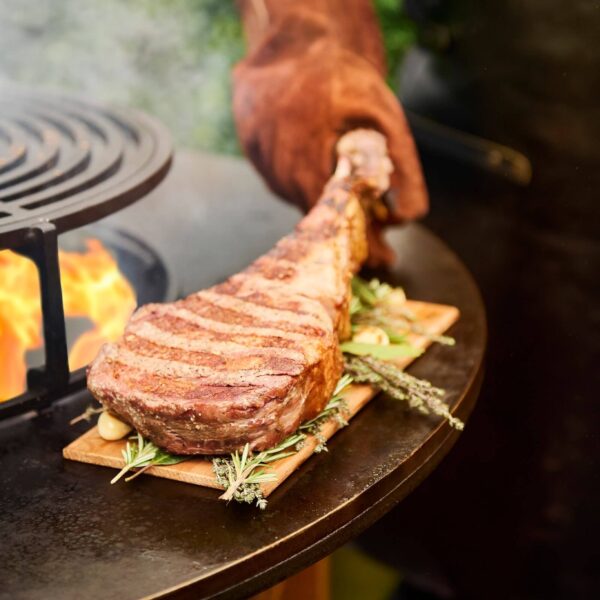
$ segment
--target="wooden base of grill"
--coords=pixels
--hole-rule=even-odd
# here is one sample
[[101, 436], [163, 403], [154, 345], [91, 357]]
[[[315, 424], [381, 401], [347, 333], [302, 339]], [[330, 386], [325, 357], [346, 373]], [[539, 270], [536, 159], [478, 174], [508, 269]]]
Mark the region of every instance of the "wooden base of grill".
[[[63, 455], [66, 459], [119, 469], [123, 467], [122, 451], [126, 445], [126, 440], [112, 441], [105, 441], [98, 434], [97, 427], [94, 427], [63, 449]], [[205, 458], [196, 458], [174, 465], [148, 468], [145, 474], [217, 489], [221, 489], [215, 479], [210, 460]], [[413, 301], [407, 301], [407, 308], [413, 312], [425, 330], [434, 335], [441, 335], [458, 320], [459, 310], [451, 306]], [[271, 470], [278, 476], [276, 481], [267, 483], [262, 486], [264, 495], [268, 496], [312, 455], [319, 442], [312, 436], [308, 436], [304, 447], [294, 455], [272, 463]], [[346, 420], [352, 419], [377, 393], [368, 385], [350, 385], [344, 395], [349, 413]], [[321, 433], [327, 439], [331, 438], [340, 428], [333, 418], [322, 426]], [[430, 338], [411, 334], [408, 339], [417, 347], [425, 350], [431, 343]], [[403, 368], [416, 359], [407, 356], [394, 362]]]

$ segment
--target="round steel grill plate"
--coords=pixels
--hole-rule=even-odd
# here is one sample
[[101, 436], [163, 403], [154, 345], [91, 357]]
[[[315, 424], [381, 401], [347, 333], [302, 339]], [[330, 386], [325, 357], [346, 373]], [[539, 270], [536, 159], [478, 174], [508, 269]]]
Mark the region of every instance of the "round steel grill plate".
[[95, 221], [135, 201], [150, 191], [162, 180], [170, 166], [172, 151], [170, 135], [162, 124], [142, 112], [102, 106], [77, 98], [1, 88], [0, 93], [0, 248], [11, 248], [23, 243], [29, 229], [42, 222], [52, 222], [59, 233]]

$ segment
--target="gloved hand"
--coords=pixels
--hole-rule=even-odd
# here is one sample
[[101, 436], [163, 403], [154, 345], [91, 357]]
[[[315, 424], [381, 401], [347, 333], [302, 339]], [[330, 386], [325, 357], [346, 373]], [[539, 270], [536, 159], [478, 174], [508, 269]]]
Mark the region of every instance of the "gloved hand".
[[316, 202], [335, 167], [335, 144], [341, 135], [358, 127], [374, 128], [386, 136], [389, 154], [394, 166], [390, 189], [386, 198], [389, 212], [385, 223], [372, 221], [369, 233], [370, 265], [375, 266], [393, 261], [393, 254], [382, 239], [383, 225], [402, 222], [422, 216], [427, 208], [427, 194], [417, 153], [401, 107], [384, 80], [385, 64], [379, 28], [369, 0], [241, 0], [240, 4], [249, 50], [248, 55], [236, 67], [234, 73], [234, 111], [238, 133], [245, 152], [275, 193], [306, 210]]

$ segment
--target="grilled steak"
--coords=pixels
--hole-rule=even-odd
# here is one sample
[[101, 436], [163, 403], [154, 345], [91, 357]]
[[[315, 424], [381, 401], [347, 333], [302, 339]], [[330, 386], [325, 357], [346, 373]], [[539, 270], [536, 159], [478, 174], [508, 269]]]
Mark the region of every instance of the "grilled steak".
[[365, 215], [358, 197], [381, 189], [387, 177], [356, 178], [354, 164], [366, 165], [357, 148], [365, 139], [369, 154], [373, 143], [385, 157], [385, 140], [374, 132], [353, 132], [345, 142], [344, 159], [338, 163], [338, 173], [328, 184], [319, 202], [288, 236], [242, 272], [220, 284], [173, 303], [145, 305], [133, 315], [122, 338], [115, 343], [105, 344], [88, 371], [88, 388], [102, 404], [159, 446], [175, 454], [214, 454], [234, 451], [248, 442], [253, 450], [271, 447], [295, 430], [301, 422], [317, 415], [327, 403], [343, 370], [338, 338], [349, 334], [349, 281], [366, 257]]

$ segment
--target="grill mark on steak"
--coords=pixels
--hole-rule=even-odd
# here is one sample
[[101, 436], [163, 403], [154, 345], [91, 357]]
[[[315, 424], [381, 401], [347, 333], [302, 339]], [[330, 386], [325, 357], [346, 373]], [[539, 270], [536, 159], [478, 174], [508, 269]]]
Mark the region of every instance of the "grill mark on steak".
[[122, 344], [111, 348], [107, 356], [114, 364], [118, 364], [123, 367], [133, 367], [148, 373], [182, 379], [189, 378], [198, 378], [202, 384], [225, 386], [230, 385], [260, 386], [282, 385], [289, 377], [268, 366], [258, 369], [253, 368], [245, 369], [237, 369], [233, 371], [219, 371], [201, 364], [193, 364], [170, 359], [159, 358], [132, 351]]
[[316, 330], [329, 330], [331, 326], [329, 319], [319, 318], [310, 313], [303, 312], [299, 320], [299, 313], [283, 308], [275, 308], [256, 301], [248, 297], [237, 297], [229, 294], [206, 291], [197, 293], [197, 296], [217, 307], [231, 311], [237, 314], [245, 314], [251, 316], [256, 321], [278, 327], [282, 325], [285, 327], [289, 326], [298, 327], [303, 331], [308, 325]]
[[160, 305], [160, 311], [164, 314], [176, 317], [187, 322], [198, 326], [209, 331], [220, 333], [235, 335], [252, 335], [257, 337], [270, 338], [278, 338], [295, 340], [305, 343], [312, 338], [309, 332], [285, 331], [281, 329], [270, 327], [243, 325], [216, 320], [204, 317], [192, 311], [172, 305]]
[[125, 337], [124, 346], [129, 350], [151, 358], [159, 358], [199, 366], [205, 366], [213, 370], [254, 370], [263, 369], [276, 374], [295, 375], [302, 371], [304, 363], [304, 355], [294, 358], [273, 352], [252, 353], [247, 350], [243, 353], [238, 352], [215, 354], [203, 350], [197, 350], [173, 345], [172, 340], [162, 344], [156, 340], [152, 341], [130, 333]]
[[[319, 298], [319, 294], [305, 290], [307, 286], [315, 286], [316, 282], [301, 281], [297, 279], [286, 281], [286, 287], [282, 289], [281, 282], [272, 280], [263, 276], [260, 270], [255, 270], [252, 264], [251, 276], [247, 274], [235, 275], [224, 284], [217, 286], [217, 290], [231, 295], [250, 300], [255, 303], [274, 308], [284, 308], [297, 315], [311, 315], [327, 324], [327, 329], [331, 328], [331, 316], [323, 304], [327, 301]], [[321, 272], [319, 276], [323, 277], [326, 273]]]
[[[212, 339], [208, 339], [203, 335], [196, 339], [188, 333], [186, 336], [173, 333], [168, 324], [166, 329], [162, 329], [150, 322], [145, 322], [129, 329], [129, 333], [158, 345], [214, 355], [219, 356], [225, 356], [235, 358], [247, 356], [274, 356], [300, 362], [304, 359], [304, 353], [289, 346], [285, 347], [274, 345], [251, 347], [238, 342], [228, 341], [219, 341]], [[271, 338], [261, 338], [267, 344]], [[282, 341], [278, 339], [273, 342]]]
[[[305, 277], [286, 280], [285, 285], [285, 292], [280, 292], [282, 283], [264, 277], [260, 268], [252, 265], [250, 274], [235, 275], [231, 278], [238, 288], [237, 294], [247, 294], [258, 290], [269, 296], [279, 296], [283, 299], [288, 298], [301, 302], [302, 306], [307, 307], [304, 312], [317, 313], [335, 324], [339, 321], [339, 308], [342, 304], [341, 300], [347, 293], [349, 280], [343, 285], [328, 285], [322, 282], [335, 278], [335, 268], [323, 267], [320, 263], [313, 262], [312, 266], [306, 269], [307, 273]], [[336, 265], [333, 257], [330, 262]], [[276, 260], [269, 258], [265, 260]]]
[[[157, 329], [168, 333], [185, 334], [185, 338], [194, 343], [201, 341], [206, 341], [206, 343], [225, 344], [231, 343], [241, 346], [245, 346], [248, 351], [255, 349], [260, 351], [271, 349], [283, 349], [295, 351], [305, 355], [305, 349], [300, 342], [280, 337], [262, 337], [250, 334], [231, 334], [207, 329], [171, 316], [163, 316], [152, 321], [151, 325]], [[134, 327], [130, 326], [127, 331], [138, 332], [137, 322]], [[144, 323], [150, 324], [145, 320]]]
[[288, 321], [272, 321], [258, 315], [253, 319], [251, 302], [237, 308], [220, 306], [209, 299], [199, 295], [195, 295], [186, 299], [186, 309], [215, 323], [277, 330], [279, 335], [293, 333], [301, 333], [310, 337], [322, 336], [327, 332], [322, 326], [318, 327], [311, 322], [304, 322], [296, 315], [293, 319], [291, 313]]
[[[108, 356], [104, 348], [100, 354], [105, 359], [99, 368], [101, 372], [112, 372], [114, 376], [107, 380], [102, 392], [108, 393], [118, 391], [120, 395], [118, 404], [122, 404], [125, 399], [128, 406], [138, 404], [142, 393], [146, 400], [152, 400], [155, 404], [146, 407], [157, 415], [189, 413], [190, 410], [197, 410], [204, 416], [224, 422], [230, 419], [230, 409], [242, 410], [246, 407], [259, 407], [272, 400], [283, 401], [291, 377], [282, 376], [267, 378], [260, 384], [251, 384], [247, 382], [233, 386], [220, 383], [206, 383], [203, 379], [190, 380], [186, 378], [166, 376], [159, 373], [149, 378], [147, 371], [135, 365], [128, 365], [127, 369], [122, 368], [114, 370], [115, 365], [122, 366], [119, 362]], [[162, 403], [164, 398], [171, 400], [176, 404]], [[110, 406], [116, 412], [120, 412], [118, 406]], [[132, 385], [136, 393], [131, 395]], [[183, 405], [180, 400], [186, 401]]]
[[[199, 440], [204, 440], [206, 452], [220, 448], [209, 440], [236, 434], [243, 435], [245, 429], [261, 424], [272, 424], [282, 420], [273, 430], [276, 434], [290, 416], [290, 407], [297, 404], [303, 393], [307, 389], [317, 391], [314, 384], [306, 388], [307, 380], [301, 387], [289, 388], [290, 378], [278, 378], [285, 383], [276, 387], [271, 380], [268, 387], [250, 387], [204, 386], [191, 382], [159, 376], [148, 378], [147, 373], [130, 367], [121, 378], [110, 378], [103, 390], [105, 400], [111, 403], [111, 408], [117, 415], [128, 416], [129, 421], [135, 423], [137, 429], [144, 435], [150, 434], [147, 424], [148, 418], [157, 421], [168, 422], [173, 428], [186, 427], [186, 423], [194, 422], [194, 430], [200, 431]], [[100, 366], [100, 371], [106, 370], [108, 362]], [[131, 388], [136, 390], [135, 395], [131, 395]], [[319, 377], [314, 382], [320, 386]], [[223, 424], [218, 429], [214, 424]], [[212, 432], [211, 436], [207, 436], [206, 431]], [[288, 415], [283, 418], [282, 411]]]
[[[155, 407], [146, 407], [160, 409], [159, 413], [170, 414], [188, 413], [191, 408], [204, 405], [211, 402], [222, 402], [240, 399], [242, 404], [251, 404], [256, 407], [260, 405], [264, 400], [261, 395], [267, 388], [260, 386], [235, 386], [209, 385], [199, 380], [196, 385], [190, 385], [190, 380], [159, 376], [149, 378], [146, 371], [128, 367], [127, 373], [121, 376], [115, 376], [111, 378], [103, 389], [104, 393], [112, 391], [122, 393], [121, 401], [126, 397], [128, 403], [133, 405], [140, 400], [142, 393], [145, 399], [152, 399], [156, 403]], [[129, 396], [128, 391], [133, 386], [136, 390], [135, 396]], [[163, 404], [164, 399], [172, 400], [175, 404], [171, 405]], [[119, 408], [110, 406], [117, 412]], [[199, 392], [203, 400], [199, 401]]]

